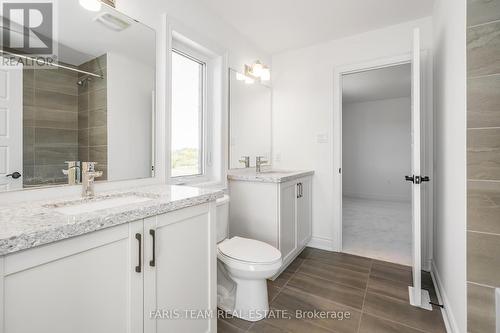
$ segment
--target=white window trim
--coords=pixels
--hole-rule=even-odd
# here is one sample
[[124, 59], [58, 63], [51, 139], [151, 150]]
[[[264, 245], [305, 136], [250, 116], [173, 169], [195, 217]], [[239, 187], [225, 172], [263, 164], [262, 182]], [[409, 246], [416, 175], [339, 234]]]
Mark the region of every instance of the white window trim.
[[[188, 44], [183, 41], [173, 38], [172, 43], [171, 52], [177, 51], [200, 62], [204, 63], [204, 75], [203, 82], [204, 89], [203, 93], [202, 132], [202, 143], [201, 147], [202, 153], [202, 174], [198, 175], [180, 176], [172, 177], [171, 172], [171, 157], [170, 155], [168, 166], [168, 182], [175, 185], [194, 184], [207, 183], [213, 180], [212, 174], [214, 174], [212, 157], [213, 155], [213, 130], [214, 126], [213, 121], [215, 111], [213, 106], [214, 90], [213, 86], [215, 71], [212, 58], [202, 50]], [[170, 127], [169, 153], [171, 154], [172, 130], [172, 123], [170, 120]], [[169, 65], [172, 66], [172, 61]]]

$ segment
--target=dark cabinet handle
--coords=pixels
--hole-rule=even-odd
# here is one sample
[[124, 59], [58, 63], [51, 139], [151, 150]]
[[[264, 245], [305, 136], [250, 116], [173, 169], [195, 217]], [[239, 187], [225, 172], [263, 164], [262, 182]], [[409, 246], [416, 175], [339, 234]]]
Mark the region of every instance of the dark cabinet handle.
[[18, 172], [14, 172], [11, 174], [6, 175], [6, 177], [12, 177], [13, 179], [17, 179], [21, 177], [22, 175]]
[[141, 272], [142, 262], [142, 236], [140, 233], [136, 233], [135, 237], [138, 241], [138, 264], [135, 268], [135, 270], [138, 274], [139, 273]]
[[414, 177], [412, 176], [405, 176], [405, 180], [413, 183], [414, 181]]
[[152, 237], [152, 260], [150, 260], [149, 264], [151, 267], [155, 267], [155, 256], [156, 258], [155, 251], [155, 242], [156, 244], [155, 230], [151, 229], [150, 229], [149, 233]]
[[297, 183], [297, 199], [300, 198], [300, 183]]

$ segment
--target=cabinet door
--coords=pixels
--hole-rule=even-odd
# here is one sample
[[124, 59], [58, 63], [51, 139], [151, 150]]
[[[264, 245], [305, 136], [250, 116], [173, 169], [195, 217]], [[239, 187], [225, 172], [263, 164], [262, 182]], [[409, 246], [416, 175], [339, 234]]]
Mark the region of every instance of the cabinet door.
[[296, 220], [296, 216], [297, 184], [294, 182], [288, 182], [286, 183], [282, 183], [280, 187], [280, 202], [279, 234], [280, 236], [279, 249], [282, 254], [283, 262], [287, 262], [290, 256], [292, 256], [297, 247]]
[[312, 182], [311, 178], [304, 178], [299, 181], [299, 186], [300, 192], [299, 198], [297, 198], [297, 229], [298, 247], [301, 248], [307, 245], [311, 238], [312, 234], [312, 211], [311, 207], [312, 203]]
[[[182, 332], [190, 333], [207, 332], [216, 332], [216, 290], [217, 286], [216, 275], [215, 204], [211, 203], [184, 209], [145, 220], [145, 278], [144, 282], [145, 298], [145, 332], [171, 333]], [[154, 230], [155, 253], [153, 257], [153, 236], [150, 230]], [[215, 316], [208, 316], [212, 310]]]
[[142, 274], [134, 272], [138, 259], [138, 242], [134, 236], [137, 230], [142, 232], [142, 221], [111, 228], [6, 256], [3, 260], [3, 275], [0, 268], [0, 284], [3, 288], [3, 307], [4, 319], [3, 326], [4, 332], [15, 333], [37, 332], [42, 333], [97, 333], [126, 332], [131, 333], [142, 332], [142, 290]]

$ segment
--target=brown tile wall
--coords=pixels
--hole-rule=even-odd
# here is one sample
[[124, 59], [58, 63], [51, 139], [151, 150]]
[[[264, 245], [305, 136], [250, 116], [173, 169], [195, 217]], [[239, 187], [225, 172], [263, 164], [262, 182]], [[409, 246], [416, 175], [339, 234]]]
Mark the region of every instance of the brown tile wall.
[[[23, 84], [24, 106], [23, 163], [24, 187], [67, 183], [67, 177], [61, 171], [67, 167], [65, 161], [77, 160], [98, 162], [97, 170], [105, 171], [103, 177], [97, 180], [107, 180], [107, 122], [106, 79], [93, 78], [87, 86], [81, 87], [76, 84], [82, 75], [70, 70], [59, 68], [44, 69], [38, 68], [24, 70]], [[83, 70], [106, 75], [106, 54], [79, 66]]]
[[24, 91], [24, 114], [23, 118], [24, 126], [23, 150], [24, 164], [24, 183], [25, 187], [49, 184], [62, 184], [67, 182], [67, 178], [63, 175], [62, 170], [66, 168], [65, 161], [76, 160], [78, 152], [78, 90], [76, 84], [77, 74], [72, 71], [60, 68], [44, 69], [24, 69], [23, 87]]
[[468, 205], [467, 247], [468, 313], [468, 331], [472, 333], [495, 333], [495, 288], [500, 288], [500, 89], [500, 0], [468, 0], [467, 56], [468, 88]]
[[[91, 78], [87, 85], [82, 86], [78, 86], [78, 157], [80, 161], [90, 161], [97, 162], [96, 170], [103, 171], [103, 176], [98, 179], [100, 181], [107, 179], [107, 84], [106, 71], [107, 59], [105, 54], [78, 67], [83, 70], [104, 75], [104, 79], [96, 78]], [[79, 74], [80, 79], [84, 74]]]

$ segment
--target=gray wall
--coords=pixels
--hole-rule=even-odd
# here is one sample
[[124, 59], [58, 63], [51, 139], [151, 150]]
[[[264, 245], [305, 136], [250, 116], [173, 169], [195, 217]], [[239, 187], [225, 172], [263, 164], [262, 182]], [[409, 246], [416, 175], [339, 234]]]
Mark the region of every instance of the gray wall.
[[467, 71], [468, 75], [468, 132], [467, 136], [468, 146], [468, 154], [467, 158], [468, 172], [467, 266], [468, 294], [468, 331], [472, 333], [495, 333], [495, 307], [494, 288], [500, 288], [500, 88], [500, 21], [500, 1], [475, 0], [468, 3], [467, 53], [468, 57]]
[[343, 158], [342, 162], [343, 172], [343, 195], [353, 197], [381, 200], [411, 201], [411, 187], [404, 181], [404, 176], [411, 174], [411, 139], [410, 132], [411, 102], [409, 98], [392, 99], [368, 102], [347, 104], [343, 105], [342, 119], [343, 123]]

